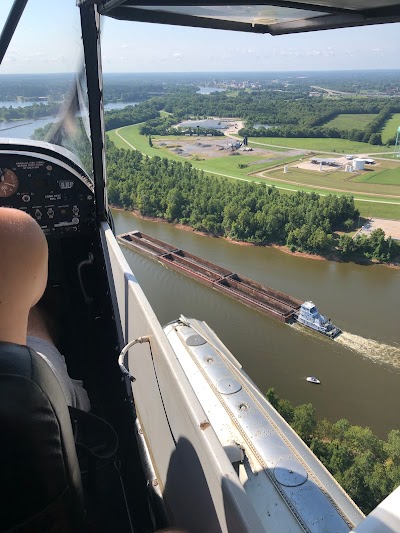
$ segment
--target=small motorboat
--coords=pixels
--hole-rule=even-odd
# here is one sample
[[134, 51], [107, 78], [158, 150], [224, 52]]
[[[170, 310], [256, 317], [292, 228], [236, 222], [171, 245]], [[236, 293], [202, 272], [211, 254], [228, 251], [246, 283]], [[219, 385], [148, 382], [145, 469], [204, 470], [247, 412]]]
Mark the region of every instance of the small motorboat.
[[320, 380], [313, 376], [310, 376], [305, 379], [308, 381], [308, 382], [316, 384], [320, 384], [321, 382]]

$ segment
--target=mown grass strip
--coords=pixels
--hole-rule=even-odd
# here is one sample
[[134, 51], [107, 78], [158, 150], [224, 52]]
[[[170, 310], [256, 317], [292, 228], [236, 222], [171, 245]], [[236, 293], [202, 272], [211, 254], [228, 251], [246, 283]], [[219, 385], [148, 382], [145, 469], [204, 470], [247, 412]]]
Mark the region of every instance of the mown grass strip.
[[251, 137], [248, 141], [255, 145], [264, 145], [272, 147], [277, 146], [288, 148], [303, 149], [311, 152], [318, 151], [329, 153], [350, 154], [369, 154], [390, 152], [393, 150], [385, 146], [377, 146], [367, 143], [363, 143], [354, 141], [350, 141], [346, 139], [320, 138], [291, 138], [269, 137]]
[[329, 127], [336, 128], [340, 130], [351, 130], [356, 128], [359, 129], [364, 129], [377, 115], [377, 113], [365, 114], [352, 114], [339, 114], [333, 119], [325, 123], [323, 127]]
[[384, 127], [381, 132], [382, 140], [383, 143], [387, 143], [389, 139], [394, 138], [396, 138], [397, 133], [398, 129], [400, 126], [400, 114], [398, 113], [392, 116], [386, 123]]

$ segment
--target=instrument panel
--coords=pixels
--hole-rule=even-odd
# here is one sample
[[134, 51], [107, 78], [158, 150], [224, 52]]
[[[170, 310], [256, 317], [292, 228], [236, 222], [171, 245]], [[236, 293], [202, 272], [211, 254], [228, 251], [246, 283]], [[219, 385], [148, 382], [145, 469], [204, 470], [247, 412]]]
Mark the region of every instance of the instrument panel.
[[44, 143], [28, 141], [24, 147], [19, 140], [17, 145], [0, 143], [0, 207], [10, 207], [20, 209], [28, 213], [38, 222], [47, 237], [92, 231], [95, 220], [95, 204], [93, 183], [74, 158], [73, 154], [68, 153], [65, 149]]

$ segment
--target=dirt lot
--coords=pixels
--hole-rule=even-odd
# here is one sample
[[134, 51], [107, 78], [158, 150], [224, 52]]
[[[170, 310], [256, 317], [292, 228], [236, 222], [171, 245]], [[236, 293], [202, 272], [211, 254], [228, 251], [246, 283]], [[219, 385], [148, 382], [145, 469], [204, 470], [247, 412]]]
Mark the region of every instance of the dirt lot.
[[252, 160], [251, 164], [263, 163], [265, 160], [270, 161], [273, 159], [281, 159], [288, 156], [289, 152], [277, 152], [270, 150], [259, 148], [254, 148], [248, 151], [244, 150], [244, 146], [237, 150], [232, 151], [231, 145], [238, 141], [232, 138], [223, 136], [215, 137], [196, 136], [190, 137], [178, 138], [171, 137], [167, 139], [153, 139], [153, 144], [160, 147], [165, 148], [174, 153], [182, 157], [192, 158], [196, 156], [200, 159], [206, 159], [229, 156], [232, 154], [236, 154], [244, 156], [258, 156], [261, 161]]
[[357, 233], [358, 234], [365, 233], [363, 234], [369, 235], [374, 229], [381, 228], [385, 232], [385, 236], [388, 237], [390, 236], [395, 239], [400, 239], [400, 221], [394, 221], [383, 219], [373, 218], [368, 221]]

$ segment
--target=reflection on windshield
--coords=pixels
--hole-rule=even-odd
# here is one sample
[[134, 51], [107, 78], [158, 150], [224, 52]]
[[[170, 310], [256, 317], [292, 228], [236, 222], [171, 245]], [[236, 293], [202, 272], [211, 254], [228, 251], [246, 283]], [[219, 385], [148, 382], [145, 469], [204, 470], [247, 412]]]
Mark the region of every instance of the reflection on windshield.
[[93, 166], [92, 161], [89, 120], [88, 115], [87, 93], [86, 80], [83, 68], [80, 74], [76, 79], [65, 99], [64, 103], [61, 108], [56, 122], [51, 122], [42, 128], [34, 131], [32, 138], [37, 140], [41, 140], [64, 147], [70, 151], [78, 157], [82, 165], [90, 177], [93, 178], [92, 173]]

